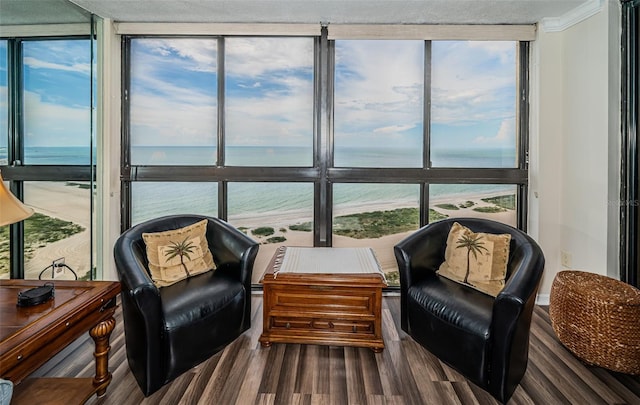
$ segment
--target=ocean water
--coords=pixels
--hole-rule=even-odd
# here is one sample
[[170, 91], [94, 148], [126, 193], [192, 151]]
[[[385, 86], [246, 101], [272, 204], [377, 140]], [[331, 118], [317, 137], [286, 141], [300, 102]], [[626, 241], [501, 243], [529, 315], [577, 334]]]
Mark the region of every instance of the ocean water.
[[[134, 182], [132, 186], [133, 223], [166, 214], [186, 212], [217, 216], [217, 182], [182, 183]], [[276, 214], [284, 212], [299, 212], [304, 216], [311, 217], [313, 208], [313, 184], [292, 182], [286, 183], [236, 183], [228, 183], [228, 205], [229, 217], [251, 214]], [[401, 203], [417, 206], [419, 199], [419, 186], [414, 184], [339, 184], [334, 184], [334, 210], [338, 212], [351, 206], [396, 204]], [[286, 147], [228, 147], [226, 158], [227, 165], [248, 166], [311, 166], [313, 152], [308, 148]], [[200, 165], [215, 164], [216, 147], [133, 147], [132, 162], [138, 165]], [[336, 162], [355, 167], [419, 167], [421, 163], [420, 151], [399, 149], [383, 150], [376, 148], [351, 148], [336, 151]], [[513, 167], [515, 163], [515, 151], [498, 149], [472, 150], [438, 150], [433, 152], [432, 165], [438, 167]], [[89, 147], [31, 147], [25, 149], [25, 164], [89, 164]], [[500, 193], [514, 193], [514, 185], [501, 185], [438, 184], [430, 186], [430, 198], [469, 194]]]

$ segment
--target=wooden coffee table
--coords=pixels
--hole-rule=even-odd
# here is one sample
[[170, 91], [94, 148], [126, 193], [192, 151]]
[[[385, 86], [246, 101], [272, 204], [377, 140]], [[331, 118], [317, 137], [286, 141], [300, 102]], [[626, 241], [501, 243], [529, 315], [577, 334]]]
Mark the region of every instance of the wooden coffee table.
[[[381, 352], [384, 348], [382, 333], [381, 308], [382, 288], [386, 286], [382, 273], [349, 273], [350, 269], [329, 269], [324, 273], [275, 273], [287, 248], [280, 248], [274, 255], [262, 280], [263, 288], [263, 332], [259, 339], [262, 346], [267, 347], [274, 343], [299, 343], [328, 345], [369, 347], [375, 352]], [[332, 255], [332, 248], [323, 248], [322, 255]]]
[[[120, 283], [105, 281], [53, 281], [55, 288], [55, 298], [45, 303], [29, 307], [16, 307], [18, 292], [34, 287], [43, 285], [46, 281], [34, 280], [0, 280], [0, 377], [11, 380], [15, 385], [12, 404], [28, 403], [32, 404], [61, 403], [66, 404], [83, 403], [95, 393], [99, 396], [104, 395], [111, 380], [111, 375], [108, 370], [109, 339], [115, 325], [114, 313], [116, 308], [116, 297], [120, 290]], [[96, 374], [94, 378], [38, 378], [24, 379], [31, 373], [87, 331], [95, 342], [95, 355]]]

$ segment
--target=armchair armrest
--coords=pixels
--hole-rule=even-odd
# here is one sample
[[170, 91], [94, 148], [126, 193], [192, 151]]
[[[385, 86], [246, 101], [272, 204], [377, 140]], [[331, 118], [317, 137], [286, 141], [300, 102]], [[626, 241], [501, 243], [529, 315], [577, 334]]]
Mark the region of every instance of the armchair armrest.
[[[494, 392], [512, 392], [518, 384], [527, 367], [529, 340], [529, 333], [533, 306], [544, 266], [544, 256], [537, 245], [529, 244], [519, 245], [517, 250], [511, 256], [509, 265], [511, 277], [507, 281], [503, 289], [496, 298], [493, 305], [491, 331], [493, 344], [492, 349], [492, 367], [489, 381], [493, 388]], [[494, 386], [499, 383], [503, 386]]]
[[[400, 242], [394, 248], [394, 253], [398, 264], [400, 284], [400, 294], [401, 312], [407, 314], [408, 299], [407, 295], [410, 287], [421, 280], [426, 276], [436, 271], [444, 260], [444, 254], [446, 246], [446, 242], [450, 227], [448, 224], [435, 223], [423, 227]], [[408, 317], [403, 316], [401, 319], [401, 327], [405, 332], [409, 333]]]
[[209, 246], [219, 271], [226, 271], [233, 272], [243, 284], [248, 291], [250, 291], [253, 264], [259, 248], [259, 244], [237, 229], [226, 222], [216, 218], [209, 218], [207, 229], [207, 237]]
[[[129, 361], [138, 361], [142, 364], [149, 364], [146, 375], [151, 382], [158, 378], [163, 369], [160, 363], [160, 339], [150, 339], [151, 336], [162, 336], [164, 322], [159, 291], [148, 274], [144, 261], [145, 254], [142, 247], [135, 240], [132, 234], [127, 234], [118, 239], [114, 247], [114, 257], [120, 281], [122, 286], [121, 298], [123, 302], [123, 316], [125, 320], [125, 330], [126, 344], [131, 347], [133, 351], [140, 354], [141, 358], [137, 359], [130, 358]], [[121, 272], [120, 269], [128, 269]], [[135, 366], [132, 370], [138, 370]]]

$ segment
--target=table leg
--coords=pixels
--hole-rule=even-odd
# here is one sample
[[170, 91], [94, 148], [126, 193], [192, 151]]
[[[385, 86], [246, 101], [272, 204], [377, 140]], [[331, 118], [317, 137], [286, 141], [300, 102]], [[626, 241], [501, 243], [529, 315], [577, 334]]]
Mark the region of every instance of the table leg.
[[102, 396], [106, 393], [106, 389], [111, 380], [112, 376], [108, 369], [108, 354], [110, 350], [109, 340], [112, 332], [115, 326], [115, 319], [112, 316], [93, 327], [89, 333], [95, 344], [95, 349], [94, 353], [96, 369], [96, 374], [93, 381], [93, 386], [100, 387], [96, 392], [98, 397]]

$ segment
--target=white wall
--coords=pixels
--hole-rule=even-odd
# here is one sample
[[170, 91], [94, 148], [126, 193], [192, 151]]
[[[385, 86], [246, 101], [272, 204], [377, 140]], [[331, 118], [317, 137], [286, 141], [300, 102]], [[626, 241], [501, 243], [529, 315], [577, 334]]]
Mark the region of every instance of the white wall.
[[98, 144], [97, 174], [98, 192], [97, 214], [98, 222], [97, 242], [98, 246], [97, 259], [100, 279], [107, 280], [118, 280], [117, 274], [113, 257], [113, 247], [120, 233], [120, 161], [121, 129], [120, 120], [121, 76], [120, 72], [121, 58], [120, 37], [115, 34], [112, 21], [108, 19], [99, 20], [98, 28], [99, 32], [98, 49], [99, 84], [98, 88], [98, 126], [100, 133]]
[[[547, 33], [540, 31], [533, 52], [534, 68], [532, 88], [532, 137], [531, 152], [534, 157], [531, 167], [531, 202], [530, 232], [539, 242], [546, 256], [546, 268], [540, 291], [541, 297], [548, 296], [553, 279], [558, 271], [569, 268], [620, 277], [617, 267], [617, 244], [608, 242], [618, 236], [618, 225], [615, 209], [619, 180], [617, 171], [613, 170], [619, 163], [618, 143], [619, 127], [616, 123], [619, 112], [618, 90], [610, 91], [610, 86], [618, 84], [619, 66], [616, 30], [610, 30], [610, 25], [619, 26], [619, 14], [616, 7], [606, 6], [599, 13], [561, 32]], [[562, 267], [560, 259], [562, 251], [569, 253], [571, 260], [570, 266]]]

